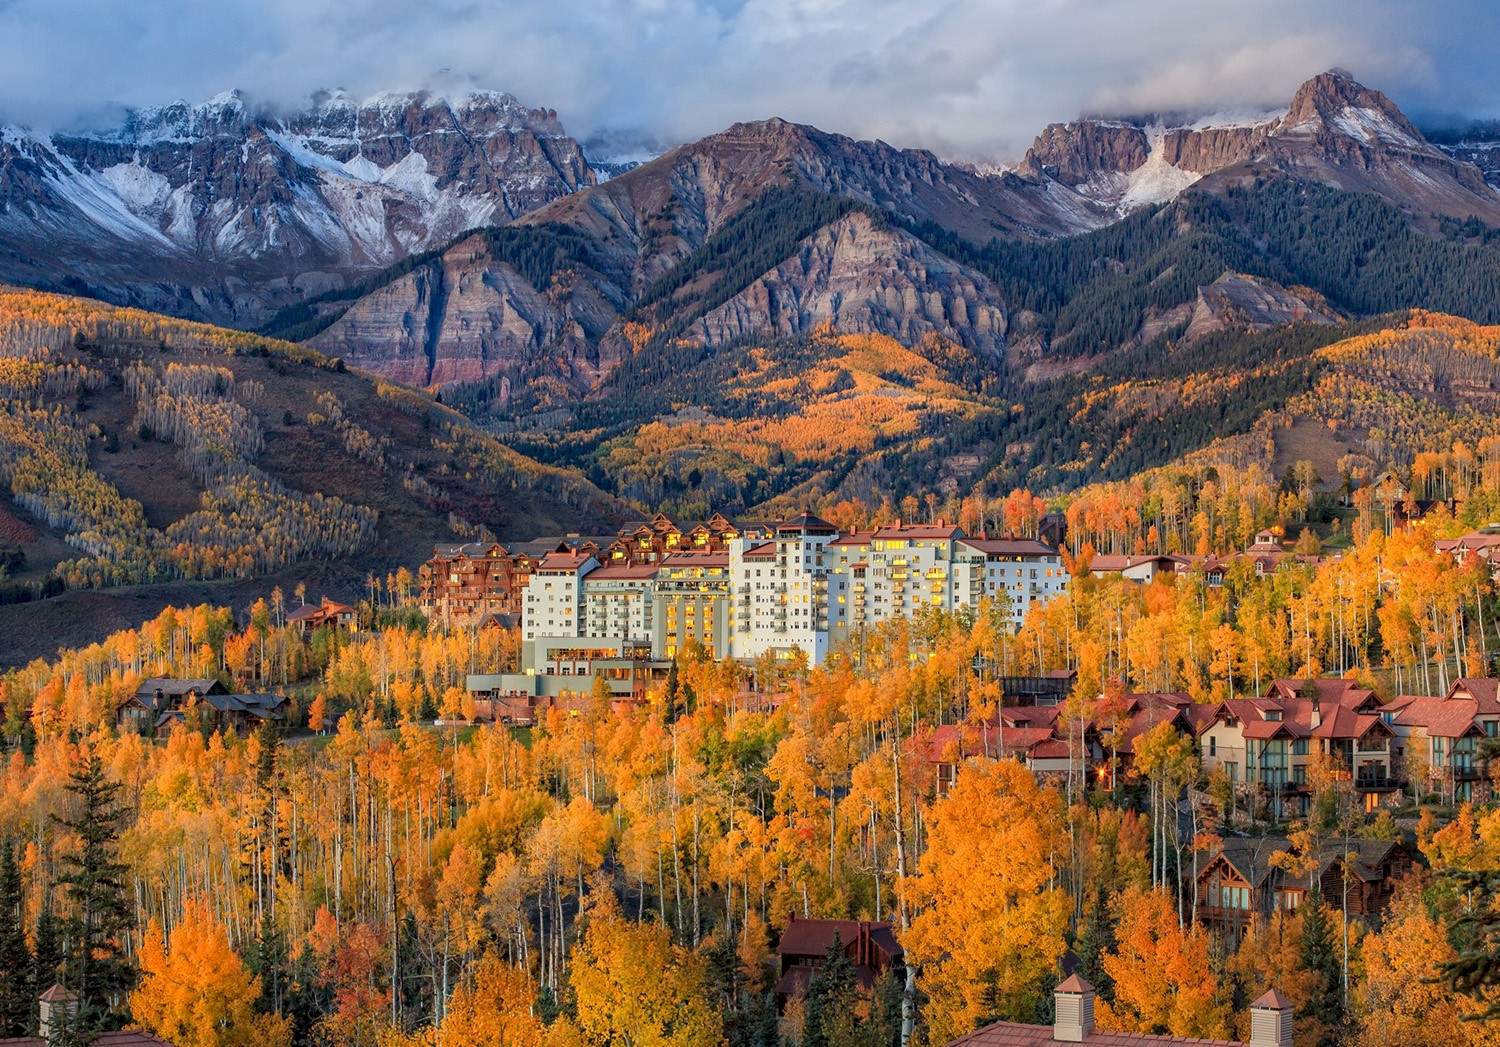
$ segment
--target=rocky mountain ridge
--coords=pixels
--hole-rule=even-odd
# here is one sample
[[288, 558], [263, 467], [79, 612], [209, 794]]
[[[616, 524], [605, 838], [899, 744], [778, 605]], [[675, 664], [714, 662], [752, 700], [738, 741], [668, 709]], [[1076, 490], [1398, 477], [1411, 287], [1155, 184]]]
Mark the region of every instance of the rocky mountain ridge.
[[[314, 345], [364, 368], [423, 385], [489, 383], [482, 399], [502, 412], [518, 401], [544, 410], [594, 394], [602, 380], [653, 337], [685, 338], [707, 347], [802, 335], [828, 324], [850, 333], [887, 335], [914, 346], [931, 335], [998, 360], [1018, 348], [1029, 368], [1051, 352], [1052, 340], [1007, 293], [993, 274], [945, 244], [1061, 244], [1173, 199], [1195, 185], [1214, 192], [1272, 177], [1373, 194], [1432, 227], [1436, 216], [1469, 217], [1500, 225], [1500, 198], [1477, 170], [1429, 144], [1389, 100], [1335, 70], [1305, 83], [1282, 113], [1199, 120], [1170, 127], [1161, 122], [1087, 121], [1046, 128], [1018, 170], [995, 173], [943, 162], [931, 153], [853, 139], [778, 119], [741, 123], [546, 205], [518, 220], [514, 232], [542, 237], [559, 230], [574, 244], [541, 284], [524, 281], [515, 264], [471, 236], [437, 259], [340, 309]], [[1201, 310], [1197, 289], [1246, 264], [1232, 255], [1259, 249], [1215, 218], [1215, 236], [1236, 241], [1220, 267], [1146, 308], [1133, 328], [1117, 331], [1107, 344], [1071, 344], [1066, 355], [1086, 359], [1128, 343], [1142, 345], [1193, 322], [1198, 333], [1236, 314], [1235, 300], [1211, 289]], [[762, 202], [772, 193], [843, 201], [867, 214], [835, 208], [791, 237]], [[1251, 296], [1241, 304], [1285, 322], [1326, 314], [1295, 296], [1234, 285]], [[1041, 262], [1019, 247], [996, 265], [1024, 279]], [[1294, 274], [1270, 262], [1258, 275], [1274, 284]], [[1140, 281], [1121, 295], [1162, 297]], [[1178, 280], [1184, 269], [1167, 264], [1159, 275]], [[711, 306], [696, 308], [712, 285]], [[1108, 282], [1108, 267], [1088, 279]], [[1204, 258], [1187, 246], [1184, 260]]]
[[1431, 144], [1385, 95], [1358, 83], [1346, 73], [1335, 69], [1309, 80], [1296, 93], [1286, 111], [1257, 118], [1208, 116], [1184, 125], [1140, 121], [1086, 120], [1049, 126], [1038, 137], [1017, 170], [1027, 177], [1052, 177], [1103, 206], [1114, 206], [1121, 213], [1169, 199], [1201, 178], [1249, 164], [1347, 189], [1377, 193], [1414, 213], [1463, 219], [1472, 215], [1491, 225], [1500, 220], [1500, 199], [1466, 157]]
[[503, 223], [596, 180], [577, 142], [567, 136], [552, 110], [526, 108], [510, 95], [494, 92], [385, 94], [361, 102], [342, 92], [322, 92], [290, 115], [259, 110], [236, 91], [195, 106], [183, 102], [129, 112], [118, 126], [98, 132], [39, 135], [11, 126], [0, 131], [0, 281], [70, 289], [106, 299], [246, 327], [262, 323], [279, 306], [345, 283], [420, 251], [446, 244], [470, 228]]

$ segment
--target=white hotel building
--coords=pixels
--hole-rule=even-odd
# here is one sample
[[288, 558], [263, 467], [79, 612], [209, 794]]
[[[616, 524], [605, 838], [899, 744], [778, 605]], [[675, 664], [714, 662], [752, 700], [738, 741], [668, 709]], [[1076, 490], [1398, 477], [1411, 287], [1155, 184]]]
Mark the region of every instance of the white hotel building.
[[727, 584], [719, 580], [723, 553], [710, 557], [687, 573], [709, 579], [695, 582], [690, 607], [683, 603], [681, 569], [674, 574], [670, 564], [603, 568], [592, 556], [563, 552], [549, 553], [527, 583], [523, 636], [531, 644], [567, 638], [650, 642], [654, 659], [670, 659], [679, 652], [678, 616], [715, 656], [751, 660], [767, 653], [790, 658], [800, 649], [814, 665], [858, 629], [932, 607], [951, 611], [1005, 598], [1009, 621], [1017, 628], [1032, 605], [1063, 593], [1068, 582], [1058, 551], [1033, 539], [968, 537], [957, 527], [944, 523], [890, 526], [846, 533], [812, 514], [803, 514], [758, 535], [728, 541]]

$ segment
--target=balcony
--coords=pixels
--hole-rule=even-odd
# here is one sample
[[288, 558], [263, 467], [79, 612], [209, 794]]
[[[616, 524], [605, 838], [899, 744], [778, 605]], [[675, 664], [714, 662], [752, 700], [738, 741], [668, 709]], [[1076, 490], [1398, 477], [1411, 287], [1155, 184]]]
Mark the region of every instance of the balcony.
[[1256, 914], [1252, 909], [1200, 904], [1197, 907], [1198, 920], [1203, 921], [1221, 923], [1250, 923]]
[[1386, 776], [1374, 775], [1359, 775], [1353, 780], [1357, 790], [1365, 792], [1385, 792], [1398, 791], [1406, 787], [1407, 782]]

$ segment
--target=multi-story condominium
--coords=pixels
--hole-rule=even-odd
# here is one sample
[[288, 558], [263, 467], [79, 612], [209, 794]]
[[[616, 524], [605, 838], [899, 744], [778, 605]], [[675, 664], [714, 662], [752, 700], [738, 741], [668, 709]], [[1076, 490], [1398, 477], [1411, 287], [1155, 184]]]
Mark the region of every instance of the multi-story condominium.
[[[625, 532], [611, 545], [571, 536], [542, 545], [464, 547], [474, 564], [485, 563], [494, 593], [490, 604], [475, 604], [470, 614], [519, 606], [526, 643], [565, 636], [650, 643], [653, 658], [670, 660], [692, 644], [715, 656], [752, 660], [767, 654], [789, 659], [801, 651], [814, 665], [859, 629], [931, 608], [949, 611], [1003, 601], [1011, 624], [1018, 627], [1032, 604], [1063, 592], [1067, 580], [1057, 550], [1033, 539], [971, 537], [948, 523], [894, 525], [840, 535], [837, 527], [809, 513], [776, 525], [735, 528], [719, 517], [681, 532], [664, 516]], [[452, 561], [436, 558], [424, 567], [424, 591], [451, 602], [458, 598], [429, 582]], [[518, 555], [527, 557], [525, 580], [513, 602], [500, 594], [521, 576], [513, 565]]]
[[961, 529], [941, 521], [935, 524], [909, 525], [896, 524], [866, 532], [853, 531], [839, 536], [828, 547], [835, 573], [830, 579], [830, 624], [837, 640], [863, 626], [914, 614], [925, 606], [949, 611], [1003, 601], [1012, 627], [1019, 627], [1034, 601], [1044, 601], [1065, 591], [1068, 579], [1057, 550], [1033, 539], [966, 537]]
[[583, 578], [598, 566], [598, 560], [589, 552], [559, 551], [547, 555], [534, 570], [526, 587], [522, 624], [523, 638], [529, 642], [541, 638], [582, 636], [584, 612], [583, 595]]
[[953, 586], [955, 606], [978, 607], [985, 599], [997, 604], [1003, 595], [1007, 613], [1012, 625], [1019, 627], [1034, 603], [1042, 603], [1066, 591], [1068, 578], [1057, 550], [1033, 538], [959, 538], [954, 549]]
[[829, 577], [833, 570], [828, 547], [838, 535], [838, 528], [806, 512], [775, 527], [771, 539], [737, 538], [729, 543], [731, 651], [735, 658], [753, 659], [770, 652], [779, 658], [792, 658], [800, 649], [813, 664], [819, 664], [828, 653], [830, 640]]
[[437, 545], [432, 558], [419, 568], [419, 606], [430, 619], [461, 625], [472, 624], [487, 614], [517, 614], [521, 612], [526, 585], [537, 559], [524, 553], [514, 553], [498, 542]]
[[1500, 680], [1482, 678], [1456, 680], [1443, 696], [1399, 696], [1380, 708], [1380, 714], [1396, 733], [1397, 763], [1401, 775], [1422, 790], [1435, 792], [1455, 802], [1474, 800], [1489, 792], [1489, 774], [1479, 754], [1481, 741], [1500, 736]]
[[583, 604], [580, 635], [606, 639], [620, 639], [650, 642], [653, 634], [654, 585], [658, 569], [655, 565], [610, 565], [596, 568], [582, 577], [581, 589]]
[[661, 562], [653, 583], [653, 620], [652, 649], [660, 658], [673, 659], [690, 643], [698, 643], [711, 657], [720, 658], [730, 656], [730, 553], [726, 551], [684, 551], [668, 555]]
[[1382, 716], [1380, 702], [1372, 692], [1343, 679], [1274, 681], [1266, 697], [1228, 700], [1219, 704], [1198, 733], [1205, 772], [1221, 767], [1231, 780], [1261, 788], [1274, 815], [1306, 814], [1309, 795], [1309, 777], [1317, 760], [1326, 760], [1333, 769], [1349, 776], [1370, 810], [1377, 806], [1381, 795], [1400, 788], [1393, 774], [1393, 729]]
[[828, 549], [837, 575], [829, 582], [834, 602], [829, 622], [838, 639], [860, 627], [900, 617], [909, 617], [925, 606], [949, 610], [954, 608], [953, 572], [957, 542], [964, 537], [961, 529], [941, 521], [934, 524], [904, 525], [900, 522], [867, 532], [853, 531], [835, 538]]

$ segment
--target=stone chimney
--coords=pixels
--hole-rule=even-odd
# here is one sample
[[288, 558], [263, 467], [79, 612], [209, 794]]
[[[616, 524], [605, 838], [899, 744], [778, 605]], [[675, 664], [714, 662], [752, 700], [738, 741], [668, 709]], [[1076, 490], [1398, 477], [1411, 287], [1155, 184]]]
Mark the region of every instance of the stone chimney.
[[1250, 1005], [1251, 1027], [1249, 1047], [1293, 1047], [1292, 1017], [1293, 1005], [1273, 987]]
[[78, 997], [58, 984], [55, 984], [39, 997], [39, 1036], [50, 1043], [56, 1043], [67, 1030], [78, 1011], [79, 1001]]
[[1082, 1043], [1086, 1041], [1094, 1030], [1094, 1011], [1095, 991], [1092, 985], [1074, 973], [1056, 987], [1055, 994], [1055, 1013], [1053, 1036], [1054, 1042]]

